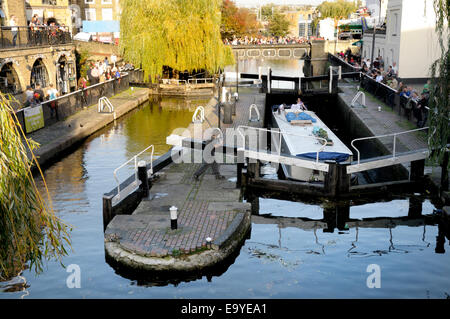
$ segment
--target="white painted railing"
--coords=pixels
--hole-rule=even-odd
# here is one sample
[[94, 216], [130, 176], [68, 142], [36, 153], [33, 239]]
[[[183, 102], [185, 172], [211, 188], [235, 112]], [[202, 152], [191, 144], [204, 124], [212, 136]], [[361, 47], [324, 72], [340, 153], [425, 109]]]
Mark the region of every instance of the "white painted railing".
[[361, 91], [359, 91], [355, 96], [352, 101], [351, 104], [351, 106], [352, 108], [357, 101], [360, 96], [361, 98], [361, 105], [366, 106], [365, 93]]
[[357, 153], [357, 163], [360, 164], [360, 151], [354, 146], [354, 142], [365, 140], [376, 139], [387, 137], [393, 137], [393, 150], [392, 154], [393, 154], [392, 158], [396, 158], [396, 140], [397, 136], [414, 132], [428, 129], [428, 127], [423, 127], [425, 128], [420, 128], [401, 132], [397, 133], [393, 133], [384, 135], [373, 136], [369, 137], [359, 138], [352, 140], [351, 145], [356, 151]]
[[[259, 128], [252, 127], [246, 126], [240, 126], [236, 129], [242, 138], [243, 144], [243, 150], [249, 150], [251, 149], [246, 147], [246, 142], [245, 135], [242, 130], [252, 130], [256, 131], [257, 136], [259, 136], [259, 132], [270, 132], [272, 137], [272, 134], [279, 134], [280, 138], [279, 139], [279, 147], [278, 156], [281, 156], [281, 139], [283, 135], [290, 135], [303, 138], [314, 139], [318, 141], [322, 141], [323, 143], [316, 153], [316, 163], [320, 162], [319, 161], [319, 153], [326, 147], [327, 139], [316, 136], [313, 136], [297, 134], [285, 132], [278, 130]], [[275, 157], [273, 162], [277, 162]], [[305, 161], [299, 158], [297, 159], [301, 161]]]
[[205, 119], [205, 110], [203, 106], [198, 106], [195, 111], [192, 117], [192, 122], [195, 123], [203, 123], [203, 122]]
[[134, 161], [135, 180], [131, 185], [127, 186], [125, 190], [122, 190], [122, 193], [128, 193], [133, 190], [140, 186], [140, 182], [138, 176], [138, 157], [151, 148], [150, 163], [150, 167], [147, 172], [150, 177], [153, 173], [153, 163], [154, 145], [150, 145], [142, 151], [134, 156], [124, 163], [115, 169], [113, 173], [115, 180], [117, 184], [117, 195], [112, 199], [113, 203], [120, 200], [121, 196], [120, 182], [117, 176], [117, 172], [131, 162]]
[[250, 121], [254, 121], [252, 118], [252, 110], [255, 110], [257, 115], [257, 119], [256, 121], [259, 122], [260, 120], [260, 113], [256, 104], [252, 104], [249, 109], [249, 123]]
[[113, 113], [114, 111], [114, 107], [110, 101], [105, 95], [98, 100], [98, 113], [103, 112], [105, 106], [108, 107], [110, 113]]

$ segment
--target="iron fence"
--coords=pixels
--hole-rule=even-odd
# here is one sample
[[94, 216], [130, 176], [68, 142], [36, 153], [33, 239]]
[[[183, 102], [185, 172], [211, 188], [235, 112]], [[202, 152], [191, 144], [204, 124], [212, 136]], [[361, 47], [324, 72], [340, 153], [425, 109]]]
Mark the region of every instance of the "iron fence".
[[[44, 127], [48, 126], [60, 121], [90, 105], [96, 104], [101, 97], [105, 96], [109, 98], [126, 90], [130, 87], [130, 79], [140, 76], [134, 73], [140, 73], [140, 70], [134, 70], [124, 74], [119, 78], [110, 80], [90, 86], [85, 89], [80, 89], [71, 93], [64, 95], [53, 100], [48, 100], [41, 103], [43, 111], [44, 123]], [[20, 124], [25, 128], [24, 113], [23, 108], [15, 112]], [[52, 112], [52, 104], [56, 105], [55, 112]]]
[[36, 26], [32, 27], [28, 26], [12, 26], [8, 27], [0, 27], [0, 49], [41, 46], [64, 44], [72, 43], [72, 38], [70, 32], [64, 31], [58, 27], [44, 26]]

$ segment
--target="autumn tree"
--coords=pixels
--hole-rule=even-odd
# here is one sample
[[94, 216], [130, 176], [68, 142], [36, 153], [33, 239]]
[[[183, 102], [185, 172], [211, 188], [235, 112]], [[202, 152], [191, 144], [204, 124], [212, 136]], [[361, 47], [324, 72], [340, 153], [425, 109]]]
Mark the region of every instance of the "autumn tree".
[[220, 32], [221, 18], [221, 8], [222, 0], [135, 0], [121, 0], [120, 5], [122, 9], [120, 24], [121, 35], [120, 48], [124, 59], [136, 65], [141, 65], [145, 73], [151, 75], [153, 79], [162, 74], [164, 65], [176, 70], [190, 71], [202, 69], [212, 74], [216, 73], [227, 65], [235, 63], [231, 49], [223, 44]]
[[222, 4], [222, 19], [221, 30], [222, 38], [232, 38], [233, 36], [240, 37], [247, 35], [256, 35], [259, 30], [259, 24], [256, 18], [256, 15], [246, 8], [237, 8], [233, 1], [229, 0], [224, 0]]

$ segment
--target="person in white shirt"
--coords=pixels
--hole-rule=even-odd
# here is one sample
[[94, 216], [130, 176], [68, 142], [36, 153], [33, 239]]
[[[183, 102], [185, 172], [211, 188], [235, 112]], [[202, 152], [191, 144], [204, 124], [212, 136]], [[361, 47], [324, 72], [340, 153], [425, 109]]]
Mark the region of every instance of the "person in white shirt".
[[376, 82], [382, 82], [383, 78], [384, 77], [380, 74], [382, 73], [378, 71], [377, 74], [376, 78]]
[[18, 33], [17, 22], [17, 18], [13, 15], [10, 20], [9, 25], [11, 26], [12, 40], [13, 46], [16, 46], [16, 41]]
[[291, 106], [291, 110], [297, 112], [303, 111], [307, 110], [306, 106], [304, 104], [299, 97], [296, 104], [292, 104]]
[[50, 102], [51, 117], [53, 118], [56, 114], [56, 118], [58, 119], [57, 112], [57, 102], [52, 100], [55, 100], [59, 95], [58, 91], [57, 89], [53, 87], [53, 84], [49, 84], [49, 88], [47, 91], [47, 97]]

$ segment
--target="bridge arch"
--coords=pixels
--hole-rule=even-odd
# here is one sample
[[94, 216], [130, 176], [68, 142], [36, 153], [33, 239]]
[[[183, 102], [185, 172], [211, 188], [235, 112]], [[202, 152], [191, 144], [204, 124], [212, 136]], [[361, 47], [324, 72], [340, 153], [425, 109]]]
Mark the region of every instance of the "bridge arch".
[[0, 92], [8, 94], [14, 94], [12, 95], [18, 94], [22, 92], [22, 88], [20, 79], [19, 74], [16, 69], [13, 62], [7, 62], [5, 63], [0, 63]]
[[45, 64], [43, 59], [41, 58], [37, 58], [32, 65], [31, 69], [30, 78], [30, 85], [33, 89], [38, 84], [43, 88], [47, 87], [51, 82], [50, 81], [49, 74], [49, 70]]

